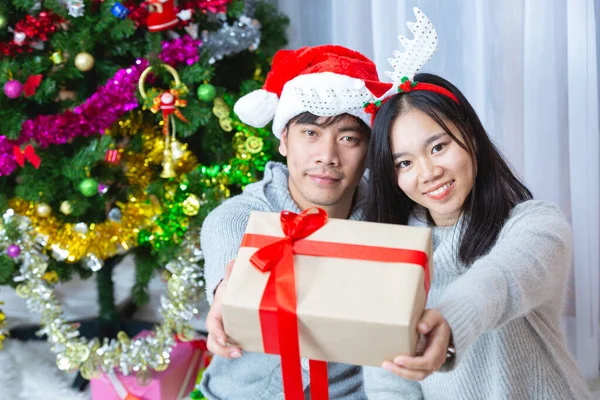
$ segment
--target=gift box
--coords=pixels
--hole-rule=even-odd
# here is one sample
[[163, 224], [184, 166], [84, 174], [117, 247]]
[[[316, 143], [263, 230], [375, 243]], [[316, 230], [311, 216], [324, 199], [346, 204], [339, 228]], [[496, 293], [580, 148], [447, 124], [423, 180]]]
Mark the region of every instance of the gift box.
[[282, 365], [285, 369], [283, 353], [292, 354], [296, 351], [308, 359], [363, 365], [378, 366], [400, 354], [414, 355], [418, 338], [416, 324], [423, 312], [432, 271], [431, 230], [427, 228], [336, 219], [328, 219], [324, 210], [307, 210], [299, 215], [288, 212], [276, 213], [253, 212], [250, 217], [242, 244], [237, 255], [222, 303], [224, 327], [228, 337], [246, 351], [282, 354]]
[[[132, 400], [136, 399], [143, 400], [178, 400], [182, 399], [194, 390], [195, 380], [199, 370], [207, 360], [206, 340], [202, 339], [189, 342], [177, 342], [170, 355], [170, 362], [168, 368], [162, 372], [153, 371], [150, 383], [144, 386], [138, 384], [135, 373], [125, 376], [116, 370], [109, 374], [103, 374], [90, 381], [92, 400], [118, 400], [123, 399]], [[136, 338], [149, 335], [150, 331], [142, 331]]]

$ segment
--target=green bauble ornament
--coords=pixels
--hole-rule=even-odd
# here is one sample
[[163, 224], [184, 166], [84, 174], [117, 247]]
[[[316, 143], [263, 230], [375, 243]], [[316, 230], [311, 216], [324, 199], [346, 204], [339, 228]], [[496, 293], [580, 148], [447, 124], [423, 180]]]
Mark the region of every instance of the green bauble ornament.
[[0, 29], [4, 29], [7, 25], [8, 21], [7, 16], [0, 14]]
[[207, 102], [213, 100], [216, 95], [216, 90], [214, 86], [210, 84], [206, 83], [199, 86], [197, 91], [197, 95], [200, 100]]
[[96, 195], [98, 192], [98, 183], [95, 179], [91, 178], [86, 178], [80, 183], [79, 188], [80, 191], [84, 196], [89, 197]]

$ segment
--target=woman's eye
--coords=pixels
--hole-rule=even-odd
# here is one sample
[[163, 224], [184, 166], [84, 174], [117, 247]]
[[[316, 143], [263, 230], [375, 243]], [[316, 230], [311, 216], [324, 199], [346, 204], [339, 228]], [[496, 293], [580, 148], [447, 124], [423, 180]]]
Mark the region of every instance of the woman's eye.
[[411, 165], [411, 162], [406, 160], [405, 161], [401, 161], [397, 164], [397, 168], [406, 168]]
[[446, 144], [438, 144], [432, 148], [432, 153], [436, 153], [442, 150], [445, 145]]

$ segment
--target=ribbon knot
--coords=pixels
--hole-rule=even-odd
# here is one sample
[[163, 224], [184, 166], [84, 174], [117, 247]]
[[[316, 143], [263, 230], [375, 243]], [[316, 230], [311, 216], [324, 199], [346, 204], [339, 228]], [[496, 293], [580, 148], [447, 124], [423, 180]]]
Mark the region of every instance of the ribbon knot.
[[282, 229], [285, 237], [280, 240], [259, 249], [252, 257], [250, 261], [257, 268], [263, 272], [272, 271], [282, 258], [286, 249], [291, 249], [293, 254], [293, 245], [297, 241], [305, 238], [319, 229], [324, 226], [327, 221], [327, 214], [323, 209], [317, 208], [312, 208], [306, 210], [299, 214], [288, 211], [281, 212], [280, 220]]

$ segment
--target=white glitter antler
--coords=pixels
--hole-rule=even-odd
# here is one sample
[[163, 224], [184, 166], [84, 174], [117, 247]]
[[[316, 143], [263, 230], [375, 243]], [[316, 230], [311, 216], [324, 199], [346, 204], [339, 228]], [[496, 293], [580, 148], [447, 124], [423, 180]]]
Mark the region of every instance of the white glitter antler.
[[395, 70], [392, 72], [385, 72], [386, 75], [391, 78], [396, 85], [401, 83], [402, 78], [406, 77], [412, 81], [415, 74], [424, 64], [432, 58], [436, 51], [438, 42], [437, 33], [434, 26], [425, 14], [415, 6], [413, 10], [416, 18], [416, 22], [407, 22], [408, 27], [414, 35], [414, 39], [410, 40], [401, 35], [397, 38], [406, 50], [404, 52], [394, 51], [394, 58], [387, 59]]

